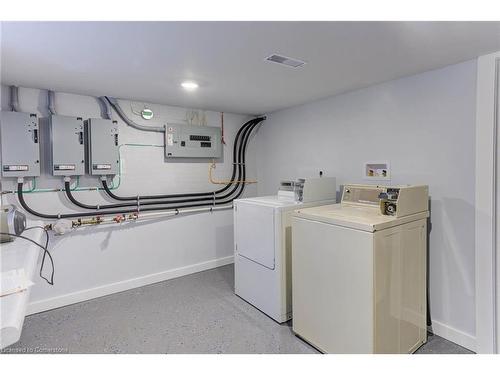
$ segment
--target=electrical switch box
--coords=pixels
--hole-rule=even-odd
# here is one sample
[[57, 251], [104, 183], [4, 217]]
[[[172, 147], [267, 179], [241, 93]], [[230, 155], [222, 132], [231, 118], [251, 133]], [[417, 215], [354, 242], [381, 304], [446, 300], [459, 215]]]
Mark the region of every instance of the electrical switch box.
[[183, 125], [166, 125], [165, 134], [165, 158], [218, 158], [222, 157], [221, 129], [218, 127], [203, 126]]
[[39, 127], [37, 115], [28, 113], [0, 111], [0, 135], [1, 157], [2, 177], [29, 177], [40, 176], [40, 164]]
[[118, 136], [119, 135], [117, 121], [102, 119], [96, 119], [92, 118], [85, 121], [85, 132], [87, 144], [86, 150], [87, 170], [90, 175], [114, 175], [118, 173], [119, 169], [119, 154], [118, 149], [119, 145]]
[[84, 134], [84, 124], [82, 118], [78, 117], [61, 116], [57, 115], [52, 115], [47, 119], [51, 143], [50, 163], [53, 176], [80, 176], [85, 174], [85, 157]]

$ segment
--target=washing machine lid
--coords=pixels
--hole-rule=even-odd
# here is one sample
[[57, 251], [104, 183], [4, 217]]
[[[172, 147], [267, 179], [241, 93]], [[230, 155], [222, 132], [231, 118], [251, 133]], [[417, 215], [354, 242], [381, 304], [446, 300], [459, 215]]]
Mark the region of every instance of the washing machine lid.
[[381, 214], [378, 207], [368, 207], [340, 204], [329, 205], [300, 209], [293, 215], [296, 217], [337, 225], [360, 230], [371, 232], [388, 228], [398, 225], [428, 217], [428, 211], [402, 217], [396, 217]]

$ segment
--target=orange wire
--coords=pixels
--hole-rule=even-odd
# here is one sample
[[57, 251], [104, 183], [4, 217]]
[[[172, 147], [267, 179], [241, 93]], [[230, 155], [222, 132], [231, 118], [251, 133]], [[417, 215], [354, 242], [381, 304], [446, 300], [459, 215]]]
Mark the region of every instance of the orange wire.
[[215, 169], [215, 162], [214, 160], [210, 166], [209, 164], [209, 181], [213, 184], [219, 184], [224, 185], [232, 183], [236, 183], [253, 184], [258, 182], [255, 180], [214, 180], [212, 174], [213, 169]]

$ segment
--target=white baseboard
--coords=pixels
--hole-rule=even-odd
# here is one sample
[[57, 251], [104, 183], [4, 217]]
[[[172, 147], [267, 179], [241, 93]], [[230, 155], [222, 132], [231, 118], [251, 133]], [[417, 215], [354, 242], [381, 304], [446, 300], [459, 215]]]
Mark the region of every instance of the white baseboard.
[[437, 335], [468, 349], [472, 351], [476, 352], [476, 337], [454, 328], [435, 320], [432, 320], [432, 332]]
[[38, 301], [29, 304], [27, 308], [27, 315], [33, 314], [61, 307], [80, 302], [139, 287], [179, 277], [198, 272], [226, 265], [234, 262], [234, 256], [225, 257], [174, 269], [169, 270], [162, 272], [139, 277], [97, 287]]

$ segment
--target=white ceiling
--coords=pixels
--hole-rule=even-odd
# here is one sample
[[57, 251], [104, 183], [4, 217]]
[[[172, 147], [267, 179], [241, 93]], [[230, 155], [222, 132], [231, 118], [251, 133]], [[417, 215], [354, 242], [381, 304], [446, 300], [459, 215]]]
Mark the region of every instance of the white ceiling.
[[[467, 60], [500, 49], [500, 22], [100, 22], [12, 22], [3, 22], [1, 35], [2, 83], [99, 96], [106, 95], [142, 101], [249, 114], [265, 113], [373, 84]], [[308, 65], [295, 69], [264, 61], [273, 52], [307, 61]], [[180, 88], [180, 82], [186, 79], [198, 81], [201, 87], [195, 92], [187, 92]]]

